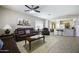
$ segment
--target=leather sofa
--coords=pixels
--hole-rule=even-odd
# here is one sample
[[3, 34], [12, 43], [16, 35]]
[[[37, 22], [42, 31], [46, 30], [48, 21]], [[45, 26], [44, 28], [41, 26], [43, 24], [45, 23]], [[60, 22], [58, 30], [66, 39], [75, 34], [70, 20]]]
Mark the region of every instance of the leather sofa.
[[42, 33], [42, 35], [50, 35], [50, 30], [49, 32], [48, 28], [43, 28]]
[[17, 28], [17, 30], [16, 28], [14, 32], [15, 36], [15, 40], [17, 41], [21, 41], [26, 39], [24, 38], [27, 37], [33, 36], [38, 34], [38, 31], [36, 31], [32, 28]]

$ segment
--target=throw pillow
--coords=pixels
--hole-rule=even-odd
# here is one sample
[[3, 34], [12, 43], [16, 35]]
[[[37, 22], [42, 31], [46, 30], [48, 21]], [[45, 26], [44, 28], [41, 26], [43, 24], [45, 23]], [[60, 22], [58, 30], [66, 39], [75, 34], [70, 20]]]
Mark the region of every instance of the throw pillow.
[[30, 30], [26, 30], [26, 34], [30, 34]]

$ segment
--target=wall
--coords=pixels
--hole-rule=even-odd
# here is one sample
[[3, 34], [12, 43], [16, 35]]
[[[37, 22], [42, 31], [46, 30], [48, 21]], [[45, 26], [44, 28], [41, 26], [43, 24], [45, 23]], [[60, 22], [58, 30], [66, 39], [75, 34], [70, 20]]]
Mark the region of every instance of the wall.
[[52, 30], [52, 21], [48, 20], [45, 20], [44, 23], [44, 27], [49, 29], [49, 32], [51, 28]]
[[46, 20], [44, 24], [46, 25], [44, 25], [47, 29], [49, 25], [48, 24], [48, 20]]
[[37, 17], [32, 16], [28, 16], [28, 15], [16, 12], [17, 11], [10, 10], [6, 8], [4, 8], [0, 6], [0, 33], [3, 31], [1, 31], [4, 26], [8, 24], [12, 27], [12, 33], [15, 29], [16, 27], [17, 29], [18, 20], [19, 18], [28, 19], [29, 20], [32, 27], [35, 27], [35, 20], [44, 20]]
[[79, 17], [77, 17], [75, 23], [76, 32], [76, 36], [79, 36]]
[[44, 27], [44, 20], [35, 20], [35, 27], [36, 31], [39, 27], [39, 29], [43, 29]]

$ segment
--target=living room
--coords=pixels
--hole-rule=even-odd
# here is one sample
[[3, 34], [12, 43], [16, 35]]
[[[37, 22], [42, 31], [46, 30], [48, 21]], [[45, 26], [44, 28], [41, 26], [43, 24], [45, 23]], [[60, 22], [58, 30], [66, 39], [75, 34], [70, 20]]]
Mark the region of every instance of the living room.
[[[78, 7], [79, 7], [78, 5], [73, 6], [67, 5], [69, 6], [57, 5], [58, 6], [54, 5], [38, 5], [40, 6], [36, 5], [1, 5], [0, 8], [0, 37], [6, 36], [6, 34], [9, 35], [13, 34], [14, 36], [14, 32], [18, 32], [19, 31], [18, 28], [19, 28], [23, 29], [21, 30], [28, 33], [30, 32], [26, 29], [35, 30], [34, 35], [33, 33], [29, 35], [26, 36], [26, 35], [19, 39], [18, 38], [16, 39], [14, 38], [19, 51], [19, 52], [24, 53], [41, 53], [39, 52], [44, 53], [61, 52], [61, 53], [64, 52], [78, 52], [78, 45], [79, 45], [78, 41], [79, 41], [78, 39], [79, 33], [78, 34], [79, 28], [79, 23], [78, 25], [79, 20], [78, 22], [79, 17], [78, 13], [79, 13], [77, 10], [79, 9]], [[38, 32], [44, 36], [40, 37], [39, 38], [36, 34], [36, 32]], [[34, 42], [30, 43], [29, 42], [33, 40], [31, 38], [35, 38], [34, 37], [38, 39], [35, 39]], [[43, 32], [43, 28], [47, 29], [46, 32]], [[6, 50], [0, 50], [3, 52]], [[18, 36], [17, 33], [15, 35]], [[29, 38], [31, 37], [30, 36], [34, 36], [33, 37]], [[42, 42], [42, 41], [46, 40], [44, 41], [46, 42]], [[21, 35], [23, 33], [22, 31]], [[32, 29], [29, 28], [34, 28]], [[71, 40], [68, 39], [73, 39]], [[35, 37], [36, 35], [37, 37]], [[30, 39], [29, 41], [28, 39], [29, 39]], [[8, 29], [10, 30], [7, 30]], [[43, 37], [43, 40], [42, 39]], [[38, 40], [39, 39], [41, 40]], [[54, 46], [55, 45], [57, 46]]]

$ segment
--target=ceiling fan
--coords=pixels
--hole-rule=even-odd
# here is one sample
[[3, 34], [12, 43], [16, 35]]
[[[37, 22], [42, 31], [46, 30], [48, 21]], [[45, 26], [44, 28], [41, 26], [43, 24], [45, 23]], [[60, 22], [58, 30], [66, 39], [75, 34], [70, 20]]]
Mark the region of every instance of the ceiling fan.
[[40, 8], [39, 7], [39, 6], [30, 5], [32, 6], [24, 5], [30, 10], [25, 10], [25, 12], [31, 11], [40, 13], [40, 11], [36, 9]]

